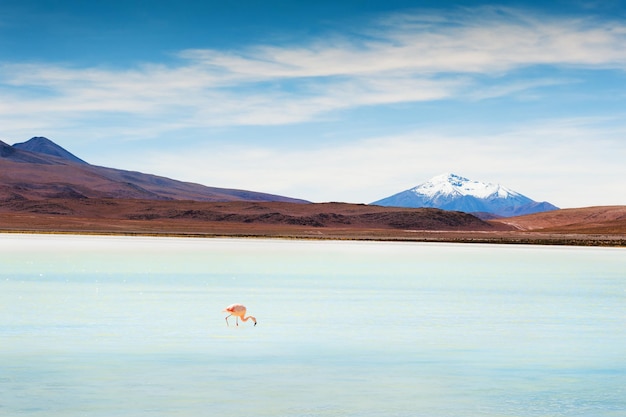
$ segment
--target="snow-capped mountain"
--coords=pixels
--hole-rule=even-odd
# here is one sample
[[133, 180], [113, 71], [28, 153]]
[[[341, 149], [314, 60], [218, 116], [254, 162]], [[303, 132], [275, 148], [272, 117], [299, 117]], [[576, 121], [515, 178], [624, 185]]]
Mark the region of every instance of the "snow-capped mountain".
[[486, 183], [478, 181], [473, 181], [455, 174], [447, 173], [432, 178], [426, 182], [415, 187], [371, 203], [372, 205], [406, 207], [430, 207], [470, 213], [488, 213], [500, 216], [507, 217], [554, 210], [559, 209], [548, 202], [537, 202], [517, 192], [498, 184]]

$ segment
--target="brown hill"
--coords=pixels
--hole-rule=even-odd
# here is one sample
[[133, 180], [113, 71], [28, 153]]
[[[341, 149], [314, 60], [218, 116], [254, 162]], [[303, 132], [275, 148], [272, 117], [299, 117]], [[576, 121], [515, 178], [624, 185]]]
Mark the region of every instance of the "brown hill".
[[[235, 201], [278, 201], [298, 203], [308, 203], [307, 201], [265, 193], [242, 190], [211, 187], [193, 183], [179, 181], [159, 176], [91, 165], [83, 161], [71, 159], [73, 155], [49, 141], [42, 142], [40, 138], [34, 138], [30, 141], [12, 146], [0, 141], [0, 201], [25, 200], [37, 200], [53, 198], [123, 198], [157, 200]], [[41, 152], [26, 149], [41, 149]]]
[[[570, 223], [575, 216], [570, 215], [567, 221], [561, 220], [544, 224], [549, 226], [539, 230], [540, 218], [531, 219], [527, 216], [517, 218], [515, 225], [503, 223], [504, 219], [486, 222], [466, 213], [427, 209], [394, 208], [342, 203], [306, 204], [271, 202], [205, 202], [172, 200], [102, 199], [77, 199], [15, 200], [0, 204], [0, 232], [29, 232], [133, 234], [192, 236], [269, 237], [296, 238], [339, 239], [497, 243], [626, 246], [626, 234], [623, 220], [619, 218], [624, 208], [614, 210], [580, 209], [597, 222], [594, 227], [582, 227], [585, 221]], [[597, 220], [607, 215], [606, 220]]]
[[65, 227], [70, 224], [91, 224], [99, 230], [104, 226], [120, 224], [131, 221], [140, 226], [152, 229], [156, 226], [172, 233], [178, 229], [202, 231], [217, 224], [259, 225], [276, 227], [291, 226], [318, 229], [327, 228], [462, 231], [484, 231], [507, 230], [508, 226], [490, 224], [466, 213], [429, 209], [388, 208], [384, 207], [339, 203], [305, 204], [274, 202], [218, 202], [180, 201], [161, 201], [126, 199], [67, 199], [28, 200], [17, 199], [0, 204], [0, 213], [13, 216], [13, 225], [4, 223], [4, 228], [23, 228], [30, 225], [18, 222], [19, 218], [30, 219], [29, 222], [38, 222], [43, 227]]
[[626, 206], [601, 206], [597, 207], [593, 207], [566, 209], [523, 216], [490, 220], [490, 223], [512, 226], [519, 230], [526, 231], [535, 231], [559, 233], [609, 234], [626, 234]]

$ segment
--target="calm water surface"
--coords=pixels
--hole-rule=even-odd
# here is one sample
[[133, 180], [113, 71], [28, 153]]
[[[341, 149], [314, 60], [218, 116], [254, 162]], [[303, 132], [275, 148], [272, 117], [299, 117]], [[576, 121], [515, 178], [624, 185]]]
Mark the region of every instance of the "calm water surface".
[[[0, 416], [197, 416], [220, 415], [259, 416], [466, 416], [490, 417], [539, 416], [626, 416], [626, 251], [622, 249], [395, 243], [324, 242], [260, 240], [0, 235]], [[260, 323], [227, 327], [221, 309], [234, 302], [244, 303]]]

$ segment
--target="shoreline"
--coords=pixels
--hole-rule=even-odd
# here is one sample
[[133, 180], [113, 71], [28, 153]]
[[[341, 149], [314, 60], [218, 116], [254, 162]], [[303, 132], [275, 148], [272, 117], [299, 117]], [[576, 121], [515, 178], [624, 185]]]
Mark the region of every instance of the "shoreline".
[[381, 230], [376, 233], [367, 232], [357, 233], [343, 233], [339, 232], [324, 234], [314, 233], [252, 233], [230, 232], [186, 232], [176, 231], [100, 230], [24, 229], [18, 228], [12, 229], [0, 228], [0, 234], [58, 235], [93, 236], [163, 237], [168, 238], [219, 239], [231, 238], [236, 239], [268, 239], [330, 241], [354, 241], [436, 243], [482, 244], [519, 245], [594, 247], [626, 247], [626, 236], [591, 235], [571, 234], [547, 234], [535, 232], [518, 233], [514, 232], [466, 232], [444, 231], [419, 231], [411, 230], [400, 233], [394, 233], [387, 230]]

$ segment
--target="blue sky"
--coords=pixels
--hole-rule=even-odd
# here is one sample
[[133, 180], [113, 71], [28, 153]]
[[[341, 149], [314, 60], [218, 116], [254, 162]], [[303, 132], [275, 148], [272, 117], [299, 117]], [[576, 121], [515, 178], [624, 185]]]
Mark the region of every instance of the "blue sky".
[[626, 9], [624, 1], [563, 1], [545, 2], [409, 1], [252, 1], [63, 1], [1, 0], [0, 5], [0, 140], [11, 144], [44, 135], [92, 164], [142, 171], [212, 186], [261, 191], [311, 200], [368, 203], [409, 188], [443, 172], [453, 172], [475, 180], [500, 183], [539, 201], [547, 200], [560, 207], [626, 204]]

